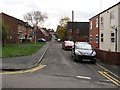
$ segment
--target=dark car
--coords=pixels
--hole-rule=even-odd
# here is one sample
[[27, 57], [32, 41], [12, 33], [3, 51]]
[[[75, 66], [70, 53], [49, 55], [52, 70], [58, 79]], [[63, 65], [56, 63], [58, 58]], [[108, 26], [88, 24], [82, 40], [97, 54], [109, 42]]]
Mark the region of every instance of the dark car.
[[74, 42], [72, 41], [64, 41], [62, 44], [62, 48], [67, 50], [71, 50], [73, 45], [74, 45]]
[[85, 42], [77, 42], [76, 41], [75, 46], [72, 47], [72, 49], [71, 54], [74, 59], [74, 61], [91, 61], [93, 63], [97, 62], [96, 61], [96, 53], [89, 43]]
[[45, 42], [47, 41], [43, 38], [39, 38], [38, 41], [39, 42]]

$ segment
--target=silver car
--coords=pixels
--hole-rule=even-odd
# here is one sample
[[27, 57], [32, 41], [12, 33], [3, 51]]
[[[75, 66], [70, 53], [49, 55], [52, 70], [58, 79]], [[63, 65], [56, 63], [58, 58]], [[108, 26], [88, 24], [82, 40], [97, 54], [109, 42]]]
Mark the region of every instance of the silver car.
[[74, 61], [91, 61], [93, 63], [97, 62], [96, 61], [96, 53], [89, 43], [85, 42], [76, 42], [75, 45], [73, 45], [72, 49], [71, 54], [74, 59]]

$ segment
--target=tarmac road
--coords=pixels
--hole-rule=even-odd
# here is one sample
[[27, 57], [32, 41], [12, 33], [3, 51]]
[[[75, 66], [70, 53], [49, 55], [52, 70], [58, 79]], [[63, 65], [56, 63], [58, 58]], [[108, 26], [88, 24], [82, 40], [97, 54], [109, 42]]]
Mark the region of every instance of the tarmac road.
[[[88, 62], [81, 63], [77, 62], [79, 63], [74, 62], [71, 56], [70, 51], [66, 51], [62, 49], [61, 48], [61, 43], [59, 43], [54, 41], [50, 43], [52, 44], [51, 45], [44, 57], [38, 68], [33, 69], [29, 70], [29, 72], [16, 73], [12, 74], [3, 74], [2, 77], [2, 87], [5, 88], [116, 88], [117, 90], [118, 86], [119, 85], [117, 85], [111, 81], [101, 74], [103, 71], [103, 69], [96, 64], [92, 64]], [[116, 89], [111, 89], [114, 90]], [[42, 67], [43, 66], [45, 67]]]

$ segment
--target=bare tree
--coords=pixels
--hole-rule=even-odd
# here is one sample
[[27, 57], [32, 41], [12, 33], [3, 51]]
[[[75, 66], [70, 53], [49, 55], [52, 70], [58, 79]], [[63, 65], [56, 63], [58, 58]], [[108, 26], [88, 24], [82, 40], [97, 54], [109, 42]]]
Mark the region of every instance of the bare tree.
[[39, 23], [43, 23], [45, 20], [46, 19], [48, 18], [46, 13], [42, 13], [41, 11], [32, 11], [30, 12], [29, 12], [24, 15], [24, 19], [30, 24], [33, 26], [38, 26]]
[[48, 18], [46, 13], [42, 13], [41, 11], [32, 11], [30, 12], [29, 12], [24, 15], [24, 19], [31, 25], [34, 27], [35, 41], [35, 46], [36, 44], [36, 29], [38, 25], [39, 24], [44, 22], [46, 18], [47, 19]]

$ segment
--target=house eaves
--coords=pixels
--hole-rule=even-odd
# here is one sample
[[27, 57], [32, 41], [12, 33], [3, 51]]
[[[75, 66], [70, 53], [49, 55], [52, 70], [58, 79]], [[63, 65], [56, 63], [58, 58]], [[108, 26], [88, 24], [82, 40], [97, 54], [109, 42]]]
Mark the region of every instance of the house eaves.
[[43, 29], [39, 27], [38, 27], [40, 31], [45, 35], [43, 36], [49, 36], [44, 29]]
[[90, 20], [95, 17], [98, 16], [103, 13], [116, 6], [120, 4], [120, 2], [118, 2], [118, 3], [114, 5], [103, 11], [89, 19]]

